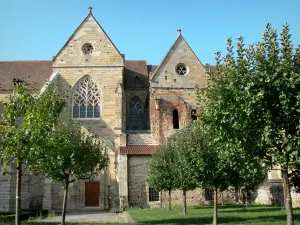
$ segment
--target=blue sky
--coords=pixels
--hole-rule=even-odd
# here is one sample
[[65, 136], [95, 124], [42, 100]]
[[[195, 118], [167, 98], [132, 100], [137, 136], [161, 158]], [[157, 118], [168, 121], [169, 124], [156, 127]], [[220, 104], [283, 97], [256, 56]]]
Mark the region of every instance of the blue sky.
[[93, 14], [120, 51], [126, 55], [126, 59], [145, 59], [150, 64], [159, 64], [177, 36], [177, 29], [181, 27], [183, 35], [202, 62], [214, 64], [214, 52], [224, 50], [226, 37], [233, 37], [244, 36], [246, 45], [260, 40], [265, 24], [271, 23], [274, 28], [280, 30], [283, 23], [288, 23], [291, 29], [293, 44], [300, 44], [300, 0], [191, 0], [63, 0], [0, 0], [0, 60], [50, 60], [58, 52], [87, 14], [89, 5], [93, 7]]

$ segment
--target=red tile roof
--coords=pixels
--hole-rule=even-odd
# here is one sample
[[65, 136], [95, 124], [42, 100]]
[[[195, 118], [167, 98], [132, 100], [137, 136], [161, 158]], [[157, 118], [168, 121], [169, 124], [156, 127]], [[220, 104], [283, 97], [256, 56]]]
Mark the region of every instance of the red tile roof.
[[133, 146], [128, 146], [120, 147], [120, 154], [123, 155], [151, 155], [154, 149], [160, 147], [156, 145], [131, 145]]
[[0, 61], [0, 89], [5, 90], [10, 90], [14, 88], [13, 83], [13, 78], [17, 78], [26, 82], [30, 85], [34, 85], [34, 89], [41, 89], [46, 82], [50, 77], [52, 73], [52, 61], [39, 61]]

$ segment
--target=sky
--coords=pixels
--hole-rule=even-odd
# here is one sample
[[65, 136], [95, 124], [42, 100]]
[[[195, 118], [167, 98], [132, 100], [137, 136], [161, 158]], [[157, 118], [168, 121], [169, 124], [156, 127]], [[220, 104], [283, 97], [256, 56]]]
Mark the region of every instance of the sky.
[[87, 15], [89, 6], [93, 7], [93, 14], [114, 43], [121, 53], [125, 54], [127, 60], [147, 60], [147, 64], [159, 64], [177, 37], [177, 30], [180, 28], [184, 37], [203, 64], [207, 63], [214, 64], [214, 52], [225, 50], [226, 38], [230, 37], [234, 39], [244, 35], [245, 44], [251, 44], [260, 40], [266, 24], [271, 23], [274, 28], [280, 31], [283, 23], [289, 23], [291, 31], [293, 44], [300, 45], [300, 0], [161, 0], [34, 0], [0, 0], [0, 60], [51, 60], [58, 52], [82, 21]]

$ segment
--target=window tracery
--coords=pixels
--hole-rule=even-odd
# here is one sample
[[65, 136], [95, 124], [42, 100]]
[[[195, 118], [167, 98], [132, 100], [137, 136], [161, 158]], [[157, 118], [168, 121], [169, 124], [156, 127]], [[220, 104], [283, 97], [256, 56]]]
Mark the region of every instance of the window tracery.
[[143, 130], [144, 126], [144, 107], [142, 102], [137, 96], [133, 96], [129, 103], [128, 110], [128, 111], [127, 130]]
[[78, 82], [75, 89], [73, 93], [73, 97], [72, 101], [73, 105], [73, 118], [99, 118], [100, 116], [100, 90], [98, 86], [90, 77], [86, 76]]

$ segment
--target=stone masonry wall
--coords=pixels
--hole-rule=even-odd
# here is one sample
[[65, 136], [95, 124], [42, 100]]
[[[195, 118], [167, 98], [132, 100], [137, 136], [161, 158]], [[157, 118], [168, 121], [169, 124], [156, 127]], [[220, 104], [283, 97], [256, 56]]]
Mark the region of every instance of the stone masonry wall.
[[131, 133], [133, 134], [127, 134], [127, 145], [152, 145], [153, 143], [153, 137], [151, 133], [139, 133], [135, 134]]

